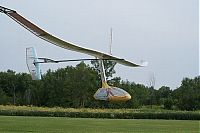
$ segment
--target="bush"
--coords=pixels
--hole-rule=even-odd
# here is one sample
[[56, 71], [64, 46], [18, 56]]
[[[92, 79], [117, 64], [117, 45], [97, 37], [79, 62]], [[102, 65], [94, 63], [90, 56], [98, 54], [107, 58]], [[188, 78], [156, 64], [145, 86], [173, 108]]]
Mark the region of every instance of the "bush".
[[28, 107], [21, 106], [19, 107], [14, 106], [10, 108], [4, 108], [0, 107], [0, 115], [13, 116], [33, 116], [52, 117], [64, 117], [83, 118], [100, 118], [119, 119], [165, 119], [184, 120], [200, 120], [200, 113], [196, 112], [186, 111], [169, 111], [161, 112], [163, 111], [155, 112], [149, 112], [134, 110], [125, 111], [121, 110], [107, 110], [87, 109], [74, 109], [50, 108], [42, 108], [34, 107], [36, 108]]

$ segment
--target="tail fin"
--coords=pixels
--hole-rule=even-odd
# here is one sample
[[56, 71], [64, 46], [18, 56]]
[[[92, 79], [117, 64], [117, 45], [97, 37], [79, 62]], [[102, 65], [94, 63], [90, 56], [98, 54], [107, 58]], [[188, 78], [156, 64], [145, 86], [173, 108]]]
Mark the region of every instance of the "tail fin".
[[28, 47], [30, 48], [26, 48], [26, 63], [29, 71], [33, 80], [41, 80], [41, 72], [40, 65], [39, 65], [37, 56], [36, 51], [33, 47]]

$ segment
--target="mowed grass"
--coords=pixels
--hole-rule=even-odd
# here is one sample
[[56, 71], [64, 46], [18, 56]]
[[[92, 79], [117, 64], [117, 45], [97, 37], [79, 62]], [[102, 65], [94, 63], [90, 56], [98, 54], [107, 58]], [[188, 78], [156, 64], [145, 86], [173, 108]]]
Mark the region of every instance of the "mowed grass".
[[169, 120], [140, 120], [134, 119], [130, 120], [122, 119], [101, 119], [81, 118], [77, 118], [55, 117], [36, 117], [16, 116], [0, 116], [0, 133], [16, 132], [20, 133], [25, 132], [40, 132], [44, 133], [48, 132], [57, 133], [109, 133], [163, 133], [198, 133], [200, 132], [199, 127], [199, 121], [191, 121]]

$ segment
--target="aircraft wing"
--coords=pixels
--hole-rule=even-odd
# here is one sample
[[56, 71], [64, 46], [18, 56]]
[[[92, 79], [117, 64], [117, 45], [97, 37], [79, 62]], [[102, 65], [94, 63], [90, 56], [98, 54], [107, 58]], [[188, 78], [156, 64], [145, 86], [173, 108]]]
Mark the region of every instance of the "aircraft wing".
[[82, 53], [90, 55], [96, 57], [100, 59], [109, 59], [114, 60], [114, 61], [123, 65], [129, 66], [131, 67], [135, 67], [146, 66], [146, 63], [141, 64], [137, 64], [120, 58], [107, 54], [94, 50], [89, 49], [87, 48], [81, 47], [69, 42], [64, 41], [48, 33], [31, 22], [26, 19], [22, 16], [17, 13], [16, 11], [0, 6], [0, 12], [4, 13], [7, 15], [22, 26], [38, 37], [42, 39], [58, 46], [66, 49]]

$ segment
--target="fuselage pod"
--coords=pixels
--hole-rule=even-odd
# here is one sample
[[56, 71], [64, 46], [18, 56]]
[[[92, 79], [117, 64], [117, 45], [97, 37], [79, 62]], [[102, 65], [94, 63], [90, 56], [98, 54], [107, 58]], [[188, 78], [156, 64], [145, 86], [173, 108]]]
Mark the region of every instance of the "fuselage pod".
[[127, 101], [131, 99], [131, 97], [129, 93], [122, 89], [115, 87], [109, 87], [107, 88], [99, 88], [95, 94], [94, 93], [94, 98], [97, 100], [102, 100], [114, 102], [115, 101]]

